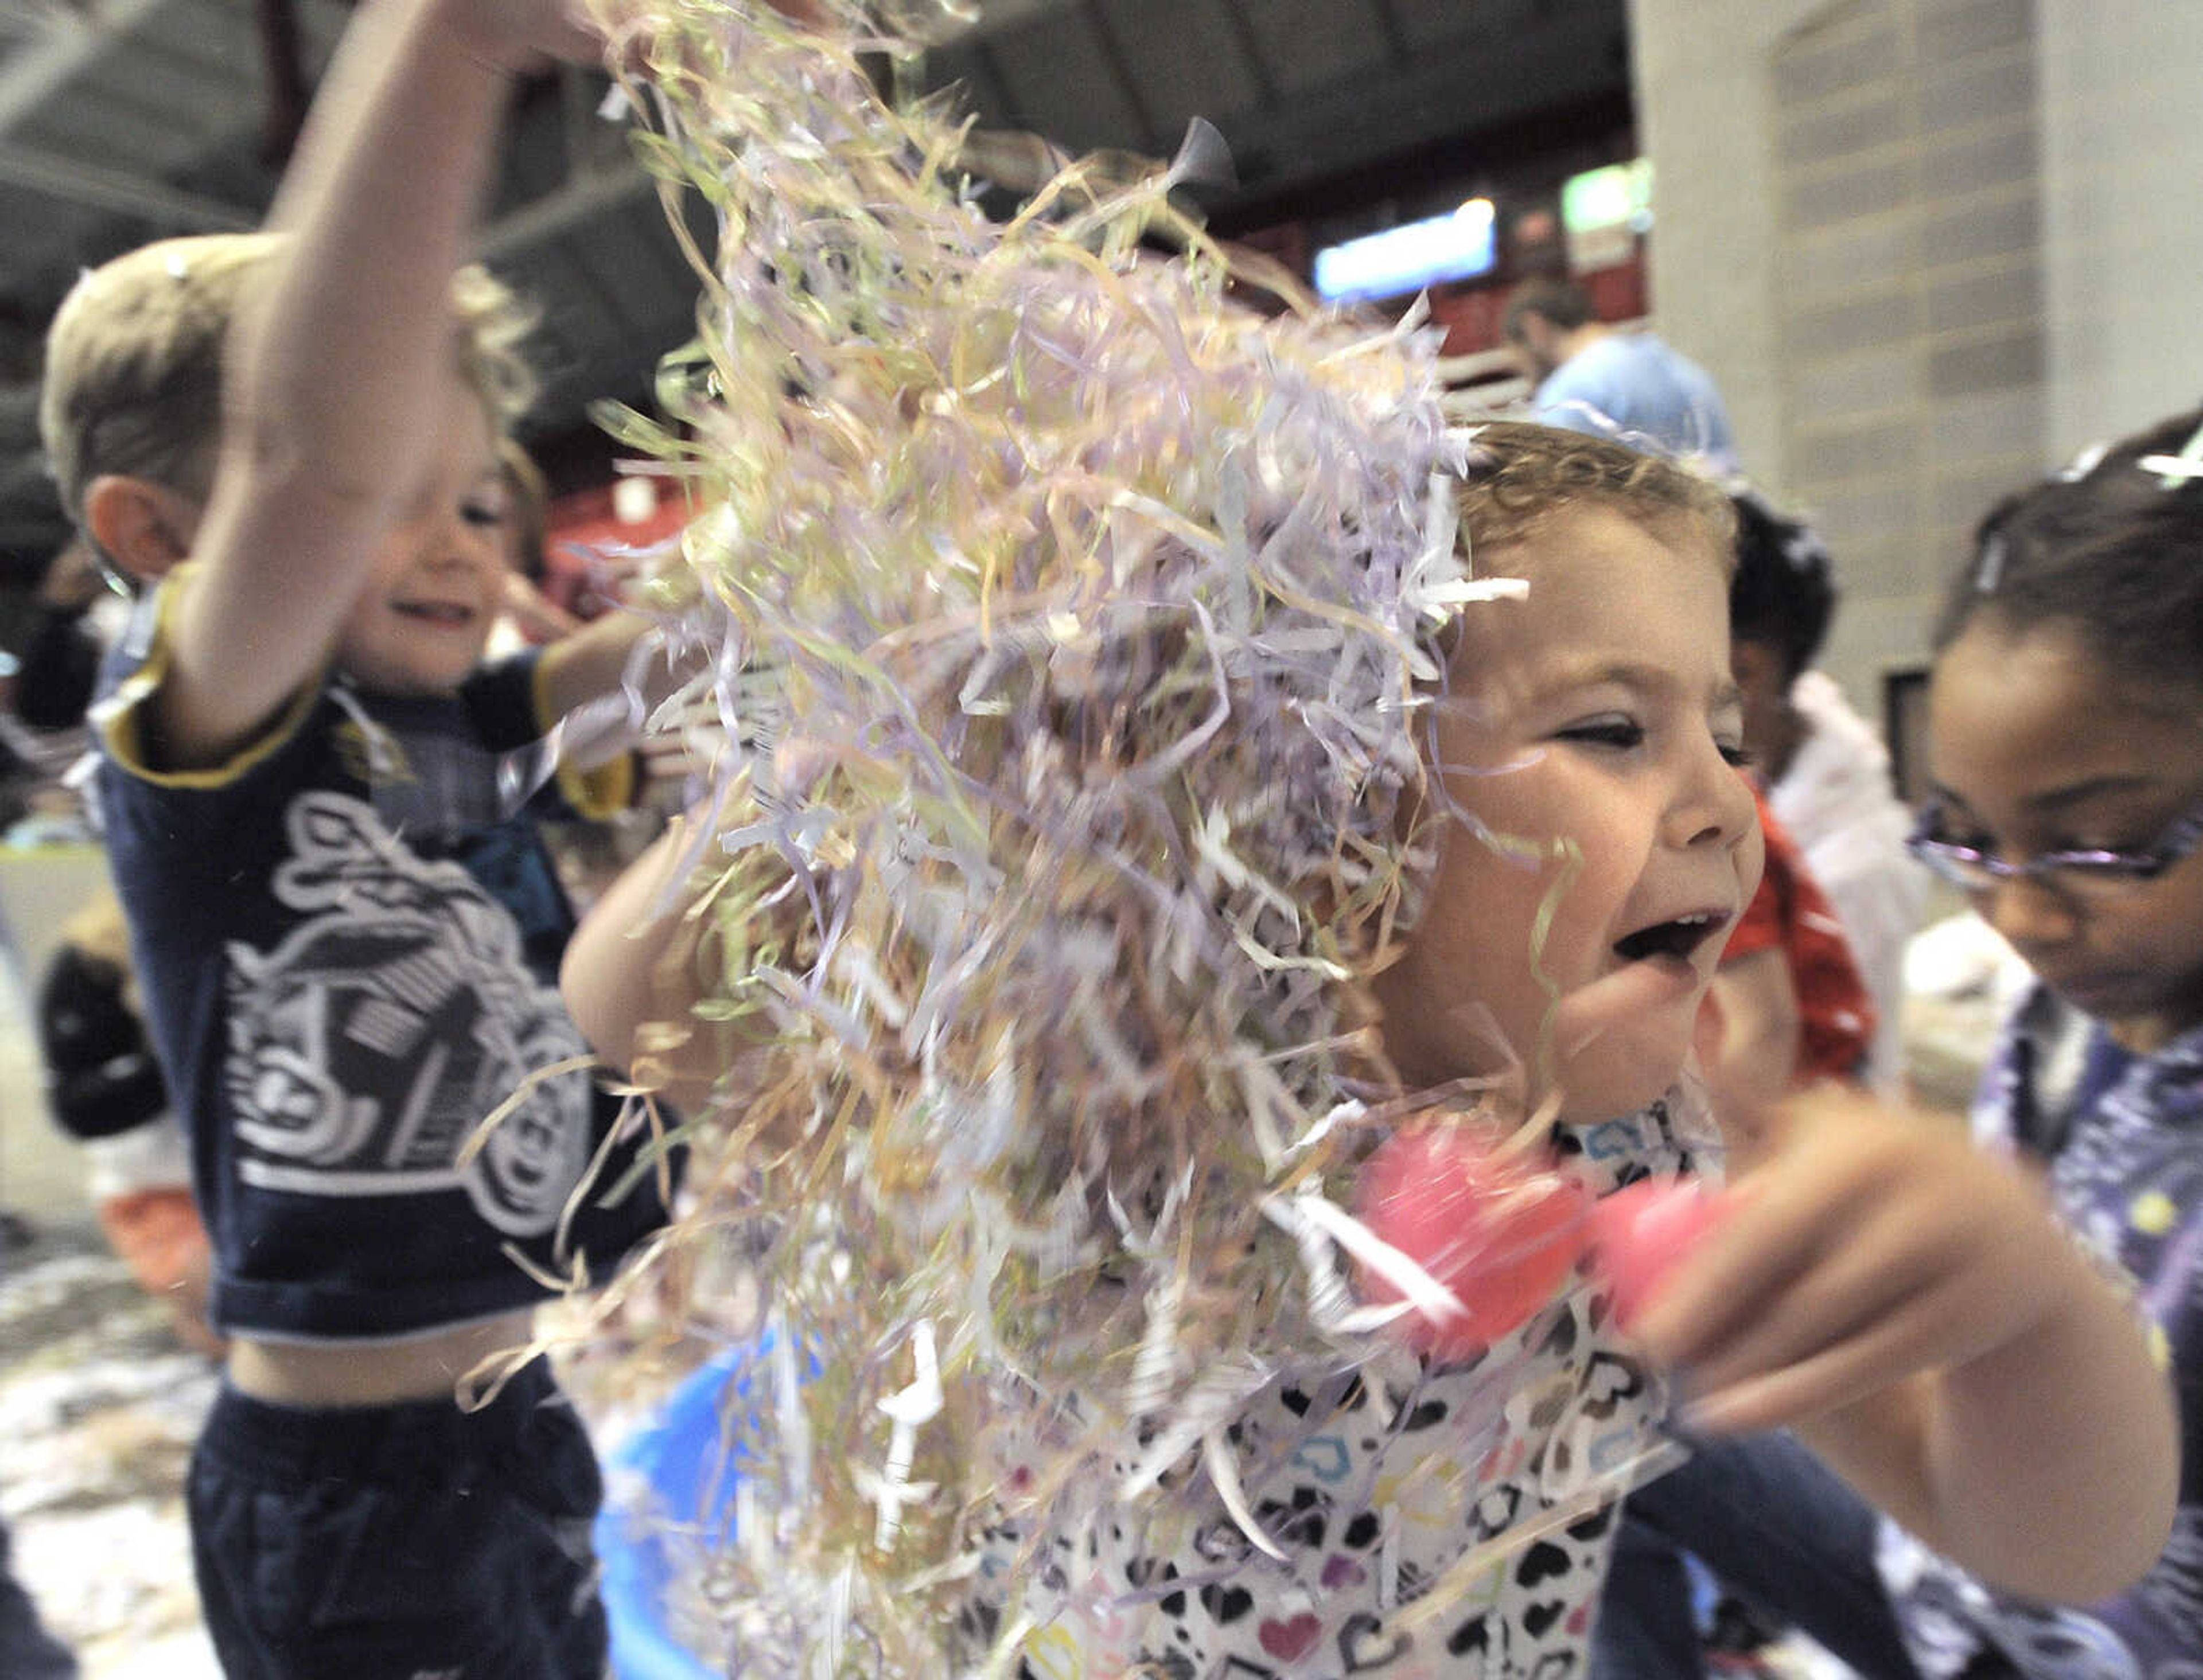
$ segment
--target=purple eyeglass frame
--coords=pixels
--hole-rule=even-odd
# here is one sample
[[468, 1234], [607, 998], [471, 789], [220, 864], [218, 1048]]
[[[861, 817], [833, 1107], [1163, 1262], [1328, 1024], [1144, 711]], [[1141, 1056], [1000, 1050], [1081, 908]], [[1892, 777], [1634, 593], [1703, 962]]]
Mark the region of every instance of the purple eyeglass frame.
[[2203, 847], [2203, 799], [2172, 820], [2153, 844], [2133, 851], [2082, 849], [2047, 852], [2017, 864], [1936, 835], [1945, 813], [1940, 802], [1932, 800], [1920, 809], [1906, 846], [1911, 853], [1943, 878], [1962, 887], [1981, 888], [1989, 881], [2047, 879], [2062, 875], [2066, 880], [2100, 884], [2151, 881]]

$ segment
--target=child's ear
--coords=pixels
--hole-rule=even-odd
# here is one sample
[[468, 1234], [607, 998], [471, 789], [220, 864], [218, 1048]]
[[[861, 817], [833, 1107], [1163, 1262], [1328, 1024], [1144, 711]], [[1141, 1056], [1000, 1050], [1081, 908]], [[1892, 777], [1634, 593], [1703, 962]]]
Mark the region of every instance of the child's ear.
[[198, 501], [151, 480], [128, 475], [103, 475], [94, 479], [86, 491], [84, 503], [85, 524], [94, 542], [115, 567], [142, 583], [155, 583], [189, 553], [202, 513]]

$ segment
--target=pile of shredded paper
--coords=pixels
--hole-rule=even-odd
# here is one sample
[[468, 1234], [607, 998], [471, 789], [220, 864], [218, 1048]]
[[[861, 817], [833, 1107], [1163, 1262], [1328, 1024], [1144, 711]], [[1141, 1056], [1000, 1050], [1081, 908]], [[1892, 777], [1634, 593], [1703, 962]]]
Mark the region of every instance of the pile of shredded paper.
[[[744, 1453], [739, 1541], [698, 1589], [743, 1673], [936, 1675], [981, 1534], [1065, 1532], [1110, 1507], [1217, 1494], [1253, 1530], [1225, 1436], [1244, 1399], [1302, 1361], [1351, 1362], [1380, 1316], [1356, 1308], [1333, 1242], [1382, 1079], [1361, 981], [1410, 912], [1420, 739], [1447, 624], [1482, 592], [1458, 557], [1446, 473], [1465, 445], [1442, 417], [1432, 333], [1339, 321], [1210, 242], [1170, 194], [1209, 162], [1213, 133], [1145, 179], [1072, 165], [1003, 221], [983, 215], [954, 112], [896, 93], [943, 18], [823, 0], [800, 25], [761, 3], [663, 0], [620, 43], [642, 150], [673, 197], [699, 194], [717, 221], [716, 246], [691, 250], [703, 286], [697, 345], [664, 369], [658, 416], [616, 416], [618, 433], [704, 510], [683, 539], [691, 608], [718, 655], [708, 694], [728, 738], [692, 864], [719, 978], [705, 1011], [757, 1038], [713, 1109], [690, 1118], [693, 1200], [660, 1258], [735, 1243], [760, 1266], [777, 1334], [762, 1416], [728, 1424]], [[989, 1430], [1004, 1415], [1044, 1418], [1055, 1444], [1047, 1474], [996, 1477]]]

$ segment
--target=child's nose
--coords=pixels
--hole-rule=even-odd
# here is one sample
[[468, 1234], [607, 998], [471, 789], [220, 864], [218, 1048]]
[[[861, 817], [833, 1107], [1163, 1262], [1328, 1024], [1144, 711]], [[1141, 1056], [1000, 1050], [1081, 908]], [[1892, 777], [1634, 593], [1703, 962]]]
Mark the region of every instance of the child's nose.
[[431, 559], [438, 565], [448, 567], [463, 566], [478, 569], [502, 566], [503, 554], [499, 531], [454, 514], [438, 520], [431, 537]]
[[2053, 886], [2033, 876], [2015, 876], [1999, 880], [1993, 885], [1971, 894], [1978, 911], [2009, 943], [2022, 952], [2054, 945], [2071, 936], [2076, 919], [2072, 902]]
[[1749, 834], [1757, 821], [1755, 802], [1744, 774], [1710, 745], [1695, 755], [1687, 781], [1671, 811], [1671, 834], [1681, 845], [1733, 846]]

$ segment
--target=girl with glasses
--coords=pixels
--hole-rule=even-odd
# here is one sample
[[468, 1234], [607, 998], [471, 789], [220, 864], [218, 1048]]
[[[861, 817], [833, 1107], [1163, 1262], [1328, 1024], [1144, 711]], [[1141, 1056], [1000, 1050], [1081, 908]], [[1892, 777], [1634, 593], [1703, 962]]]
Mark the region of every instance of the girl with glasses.
[[[1999, 1593], [1878, 1519], [1784, 1435], [1711, 1444], [1683, 1471], [1633, 1496], [1632, 1513], [1835, 1649], [1867, 1680], [2164, 1679], [2203, 1673], [2203, 410], [2088, 454], [2063, 473], [2004, 501], [1979, 527], [1974, 560], [1952, 589], [1936, 629], [1929, 728], [1934, 787], [1910, 842], [1916, 855], [1963, 891], [2033, 969], [2037, 984], [2003, 1032], [1975, 1105], [1976, 1134], [2044, 1165], [2058, 1210], [2079, 1241], [2127, 1286], [2177, 1380], [2183, 1445], [2181, 1502], [2166, 1550], [2136, 1586], [2091, 1606], [2055, 1606]], [[1696, 1651], [1663, 1636], [1673, 1598], [1633, 1582], [1627, 1556], [1618, 1561], [1605, 1604], [1597, 1680], [1668, 1680], [1698, 1672]], [[2085, 1388], [2096, 1374], [2080, 1365], [2029, 1375], [2045, 1397]]]

